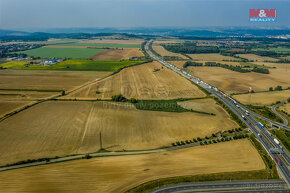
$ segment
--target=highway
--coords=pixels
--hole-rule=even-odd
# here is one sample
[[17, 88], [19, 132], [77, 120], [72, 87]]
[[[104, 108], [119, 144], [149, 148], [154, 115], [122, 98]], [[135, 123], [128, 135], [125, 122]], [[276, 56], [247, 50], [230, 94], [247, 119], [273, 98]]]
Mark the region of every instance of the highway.
[[[289, 126], [288, 128], [287, 125], [276, 122], [260, 115], [248, 109], [249, 112], [254, 116], [258, 118], [266, 121], [272, 123], [270, 124], [275, 125], [277, 126], [285, 129], [289, 131], [290, 131], [290, 130]], [[283, 119], [285, 119], [284, 116]], [[285, 122], [288, 123], [288, 122], [289, 121]]]
[[161, 188], [158, 189], [154, 191], [149, 192], [152, 193], [160, 193], [181, 192], [193, 192], [191, 191], [198, 192], [236, 192], [234, 193], [241, 192], [276, 192], [274, 193], [283, 192], [289, 192], [289, 189], [286, 189], [287, 187], [286, 183], [282, 181], [276, 180], [271, 180], [265, 181], [244, 181], [222, 182], [218, 182], [196, 183], [191, 183], [174, 185]]
[[[258, 121], [251, 115], [257, 116], [254, 112], [251, 111], [235, 101], [226, 94], [214, 87], [194, 76], [180, 69], [174, 65], [167, 62], [155, 55], [150, 51], [149, 46], [153, 41], [152, 39], [145, 44], [145, 50], [150, 57], [187, 79], [196, 84], [200, 86], [206, 90], [225, 104], [229, 108], [248, 126], [259, 141], [264, 147], [272, 159], [276, 164], [277, 167], [287, 184], [290, 185], [290, 174], [288, 166], [290, 161], [288, 152], [281, 146], [275, 142], [274, 137], [263, 127], [258, 124]], [[275, 148], [282, 152], [278, 154], [271, 151]], [[259, 118], [267, 119], [259, 115], [258, 116]], [[277, 162], [275, 159], [275, 157], [279, 159]]]

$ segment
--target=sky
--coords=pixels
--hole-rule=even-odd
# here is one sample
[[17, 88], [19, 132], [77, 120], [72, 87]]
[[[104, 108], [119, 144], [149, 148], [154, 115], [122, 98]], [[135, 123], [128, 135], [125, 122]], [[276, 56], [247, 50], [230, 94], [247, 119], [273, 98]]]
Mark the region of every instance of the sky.
[[[37, 29], [60, 28], [109, 27], [121, 28], [122, 27], [170, 27], [233, 26], [290, 26], [290, 0], [0, 0], [0, 29]], [[249, 8], [262, 9], [277, 9], [277, 23], [257, 23], [249, 22]]]

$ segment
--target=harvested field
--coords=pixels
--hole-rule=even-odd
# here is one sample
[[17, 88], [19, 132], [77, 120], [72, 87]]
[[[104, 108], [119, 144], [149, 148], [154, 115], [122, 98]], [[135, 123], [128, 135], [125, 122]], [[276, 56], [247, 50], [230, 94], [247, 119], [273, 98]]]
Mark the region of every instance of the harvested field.
[[254, 93], [250, 96], [252, 97], [250, 99], [248, 94], [234, 95], [233, 97], [239, 101], [244, 104], [249, 104], [249, 103], [253, 105], [272, 105], [278, 101], [286, 101], [290, 96], [290, 90], [286, 90], [282, 91], [274, 91], [270, 92]]
[[79, 86], [87, 82], [95, 80], [96, 78], [100, 79], [110, 74], [112, 72], [108, 72], [102, 71], [101, 72], [95, 71], [60, 71], [38, 70], [0, 70], [0, 89], [52, 89], [69, 90]]
[[183, 68], [183, 64], [184, 65], [186, 61], [170, 61], [169, 63], [173, 64], [179, 68]]
[[[207, 99], [190, 100], [182, 102], [178, 102], [179, 105], [186, 109], [191, 109], [197, 111], [212, 113], [216, 114], [218, 116], [222, 116], [219, 118], [224, 119], [221, 117], [229, 117], [226, 111], [221, 107], [216, 105], [216, 102], [212, 99], [211, 99], [205, 98]], [[229, 119], [230, 121], [230, 118]]]
[[144, 56], [143, 52], [140, 49], [136, 48], [131, 48], [127, 49], [107, 49], [91, 57], [92, 59], [97, 60], [127, 60], [133, 57], [140, 57]]
[[[124, 69], [120, 72], [112, 76], [106, 78], [98, 82], [77, 91], [65, 97], [65, 98], [92, 99], [110, 99], [114, 95], [121, 94], [128, 98], [145, 99], [173, 99], [182, 97], [185, 98], [196, 98], [203, 97], [206, 95], [189, 81], [181, 77], [174, 72], [166, 68], [162, 68], [162, 65], [156, 62], [152, 62]], [[154, 72], [154, 69], [161, 69], [158, 71]], [[97, 90], [100, 93], [96, 94]]]
[[236, 55], [242, 58], [249, 59], [247, 60], [260, 61], [278, 61], [278, 59], [273, 58], [269, 57], [261, 56], [253, 54], [238, 54]]
[[262, 66], [273, 68], [282, 69], [286, 71], [286, 72], [289, 71], [290, 71], [290, 63], [279, 63], [263, 62], [252, 62], [250, 63], [256, 64]]
[[83, 71], [61, 71], [39, 70], [0, 70], [0, 89], [46, 89], [69, 90], [75, 88], [84, 84], [87, 82], [102, 78], [111, 74], [111, 72]]
[[17, 100], [19, 101], [24, 100], [29, 100], [44, 99], [54, 95], [60, 94], [62, 92], [47, 92], [29, 91], [16, 91], [0, 90], [0, 101], [10, 101]]
[[[120, 193], [125, 191], [138, 185], [155, 179], [178, 176], [203, 174], [224, 172], [243, 171], [260, 170], [265, 168], [264, 163], [258, 153], [249, 140], [244, 139], [242, 140], [233, 141], [212, 145], [195, 147], [179, 150], [160, 153], [141, 155], [96, 158], [88, 160], [79, 160], [42, 166], [26, 168], [2, 172], [0, 174], [0, 191], [5, 193], [20, 192], [77, 192]], [[182, 162], [182, 167], [179, 166]]]
[[228, 56], [225, 56], [218, 54], [188, 54], [193, 60], [208, 61], [215, 61], [230, 60], [237, 60], [239, 59]]
[[0, 100], [1, 98], [0, 105], [0, 117], [4, 115], [17, 109], [29, 104], [33, 102], [31, 101], [2, 101], [1, 97]]
[[286, 71], [280, 68], [274, 69], [269, 69], [270, 74], [264, 74], [251, 72], [249, 73], [241, 73], [222, 68], [218, 67], [188, 67], [193, 75], [198, 77], [210, 84], [228, 93], [243, 93], [248, 91], [250, 86], [255, 91], [267, 91], [271, 87], [275, 88], [278, 84], [285, 88], [290, 85], [290, 70]]
[[157, 45], [153, 44], [152, 47], [152, 49], [160, 55], [163, 56], [174, 56], [179, 57], [184, 59], [188, 59], [187, 57], [183, 55], [178, 53], [174, 53], [167, 50], [162, 46], [161, 45]]
[[[68, 102], [51, 101], [37, 105], [19, 113], [1, 122], [0, 123], [0, 165], [4, 165], [8, 163], [13, 163], [17, 161], [47, 157], [61, 156], [70, 154], [81, 153], [94, 152], [99, 149], [99, 132], [102, 132], [102, 139], [103, 147], [109, 150], [136, 150], [157, 148], [165, 146], [170, 146], [172, 142], [189, 139], [196, 137], [204, 137], [223, 130], [227, 130], [239, 127], [234, 121], [230, 120], [228, 115], [217, 105], [213, 101], [209, 101], [210, 109], [204, 109], [204, 111], [213, 111], [218, 115], [214, 116], [190, 112], [179, 113], [137, 110], [131, 103], [93, 102], [67, 101]], [[207, 104], [203, 104], [205, 108]], [[198, 103], [198, 100], [193, 103]]]
[[288, 101], [288, 103], [283, 105], [279, 107], [279, 110], [282, 110], [288, 113], [289, 115], [290, 113], [290, 104]]

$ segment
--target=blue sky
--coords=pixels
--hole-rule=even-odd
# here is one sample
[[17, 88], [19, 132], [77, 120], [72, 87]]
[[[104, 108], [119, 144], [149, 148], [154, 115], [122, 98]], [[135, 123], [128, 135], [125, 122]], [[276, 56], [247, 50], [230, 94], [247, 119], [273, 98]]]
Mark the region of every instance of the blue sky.
[[[80, 27], [186, 27], [209, 26], [259, 26], [263, 25], [282, 26], [290, 26], [290, 0], [0, 0], [0, 29], [57, 28]], [[278, 23], [269, 23], [265, 24], [255, 23], [249, 23], [249, 8], [259, 8], [263, 9], [268, 8], [277, 9]]]

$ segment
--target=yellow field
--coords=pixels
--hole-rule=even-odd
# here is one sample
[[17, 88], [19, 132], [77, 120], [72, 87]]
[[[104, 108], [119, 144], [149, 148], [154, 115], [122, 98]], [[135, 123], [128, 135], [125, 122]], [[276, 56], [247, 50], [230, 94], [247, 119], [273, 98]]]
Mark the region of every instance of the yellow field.
[[261, 105], [271, 105], [277, 102], [278, 101], [286, 101], [290, 96], [290, 90], [285, 90], [283, 91], [264, 92], [260, 93], [253, 93], [249, 99], [249, 94], [234, 95], [233, 97], [239, 101], [244, 104]]
[[261, 56], [253, 54], [238, 54], [236, 55], [242, 58], [249, 59], [247, 60], [260, 61], [278, 61], [278, 59], [273, 58], [269, 57]]
[[159, 54], [159, 55], [164, 56], [176, 56], [184, 59], [188, 59], [187, 57], [181, 54], [171, 52], [167, 50], [162, 46], [161, 45], [157, 45], [153, 44], [152, 46], [153, 50]]
[[0, 104], [0, 117], [8, 113], [13, 111], [26, 105], [32, 103], [32, 101], [2, 101], [1, 99]]
[[144, 56], [143, 52], [140, 49], [136, 48], [125, 48], [123, 49], [106, 49], [103, 51], [91, 57], [92, 59], [97, 60], [127, 60], [133, 57], [140, 57]]
[[263, 66], [263, 65], [267, 67], [272, 67], [285, 70], [287, 73], [288, 69], [290, 72], [290, 64], [288, 63], [279, 63], [263, 62], [253, 62], [251, 63], [257, 64]]
[[204, 99], [192, 100], [180, 102], [177, 103], [184, 108], [188, 109], [192, 109], [198, 111], [206, 112], [210, 113], [214, 113], [218, 116], [222, 116], [220, 117], [222, 120], [222, 117], [227, 117], [229, 118], [227, 114], [223, 109], [222, 107], [216, 105], [216, 103], [213, 99], [209, 99], [208, 98]]
[[285, 104], [279, 107], [279, 110], [282, 110], [288, 113], [289, 115], [290, 113], [290, 103], [286, 103], [288, 104]]
[[[103, 147], [110, 150], [125, 150], [148, 149], [171, 145], [171, 143], [181, 140], [192, 139], [192, 137], [204, 137], [220, 131], [239, 127], [234, 121], [230, 120], [226, 112], [211, 99], [206, 99], [208, 104], [203, 104], [204, 110], [218, 114], [213, 116], [190, 112], [180, 113], [149, 111], [136, 110], [132, 104], [126, 103], [98, 102], [79, 102], [75, 101], [61, 102], [45, 102], [21, 112], [1, 122], [0, 123], [0, 166], [6, 164], [30, 158], [51, 157], [77, 153], [96, 152], [99, 148], [99, 132], [102, 132], [103, 143]], [[199, 102], [193, 101], [193, 105]], [[186, 104], [191, 104], [189, 100]], [[206, 101], [201, 100], [202, 103]]]
[[[116, 74], [112, 76], [106, 78], [98, 82], [72, 93], [64, 98], [68, 98], [91, 99], [110, 99], [112, 95], [123, 94], [126, 98], [149, 99], [168, 99], [184, 97], [184, 98], [195, 97], [202, 97], [206, 95], [194, 85], [187, 80], [178, 75], [174, 72], [164, 67], [162, 69], [162, 65], [156, 62], [152, 62], [154, 63], [149, 63], [127, 68]], [[161, 69], [158, 71], [154, 72], [153, 73], [154, 69]], [[96, 91], [101, 92], [96, 95]]]
[[285, 59], [290, 60], [290, 56], [285, 56], [287, 57], [282, 57], [280, 58]]
[[141, 155], [96, 158], [88, 160], [79, 160], [42, 166], [26, 168], [2, 172], [0, 174], [0, 192], [10, 193], [19, 192], [59, 192], [84, 193], [88, 192], [109, 193], [121, 193], [140, 184], [156, 179], [177, 176], [203, 174], [223, 172], [243, 171], [260, 170], [265, 168], [263, 161], [256, 150], [246, 138], [242, 140], [233, 141], [212, 145], [195, 147], [160, 153]]
[[14, 91], [4, 90], [0, 90], [0, 101], [29, 101], [37, 99], [44, 99], [53, 95], [58, 95], [62, 92], [46, 92], [28, 91]]
[[106, 76], [112, 72], [80, 71], [60, 71], [38, 70], [0, 70], [0, 88], [11, 89], [60, 89], [67, 90], [72, 89], [81, 85], [89, 81], [95, 80], [97, 78], [99, 79]]
[[290, 85], [290, 70], [287, 71], [282, 68], [270, 69], [270, 74], [264, 74], [251, 72], [249, 73], [241, 73], [222, 68], [218, 67], [188, 67], [192, 72], [192, 74], [200, 78], [205, 81], [222, 90], [229, 93], [240, 93], [248, 91], [250, 86], [255, 91], [265, 91], [269, 89], [269, 87], [276, 87], [278, 84], [285, 88]]
[[183, 66], [186, 61], [170, 61], [169, 63], [173, 64], [179, 68], [183, 68]]
[[228, 56], [225, 56], [218, 54], [188, 54], [193, 60], [208, 61], [215, 61], [230, 60], [237, 60], [239, 59]]

